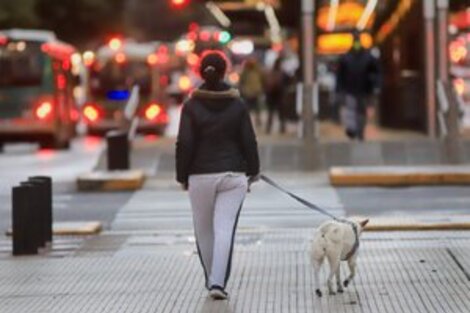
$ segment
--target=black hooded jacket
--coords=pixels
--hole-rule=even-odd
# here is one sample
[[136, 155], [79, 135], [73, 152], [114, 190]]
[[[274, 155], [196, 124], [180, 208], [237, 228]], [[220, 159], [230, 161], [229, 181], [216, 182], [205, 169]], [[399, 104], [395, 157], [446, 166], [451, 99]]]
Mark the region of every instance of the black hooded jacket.
[[340, 58], [337, 76], [337, 90], [340, 92], [344, 92], [353, 95], [362, 96], [371, 94], [374, 89], [380, 88], [381, 80], [380, 66], [378, 60], [371, 54], [369, 50], [363, 49], [356, 50], [351, 50]]
[[204, 174], [225, 172], [229, 171], [236, 172], [243, 172], [250, 176], [257, 175], [259, 171], [259, 159], [256, 138], [248, 111], [237, 90], [222, 82], [218, 87], [208, 90], [205, 84], [193, 92], [190, 98], [183, 106], [176, 146], [176, 161], [177, 181], [183, 184], [187, 184], [189, 175], [194, 174]]

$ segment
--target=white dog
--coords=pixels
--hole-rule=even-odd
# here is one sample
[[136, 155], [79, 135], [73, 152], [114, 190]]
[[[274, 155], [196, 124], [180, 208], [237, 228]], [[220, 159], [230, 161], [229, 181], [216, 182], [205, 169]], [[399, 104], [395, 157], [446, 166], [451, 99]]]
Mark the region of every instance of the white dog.
[[356, 263], [358, 252], [359, 242], [359, 238], [364, 228], [370, 220], [365, 220], [359, 223], [355, 222], [347, 223], [335, 221], [328, 221], [322, 224], [317, 230], [314, 236], [311, 249], [311, 258], [315, 273], [316, 294], [320, 297], [323, 295], [320, 289], [319, 278], [319, 271], [323, 262], [325, 257], [327, 258], [330, 266], [330, 271], [327, 282], [328, 289], [330, 295], [335, 295], [332, 285], [332, 279], [336, 274], [337, 292], [342, 293], [343, 291], [340, 274], [340, 261], [347, 261], [350, 270], [350, 274], [344, 282], [344, 288], [352, 281], [356, 273]]

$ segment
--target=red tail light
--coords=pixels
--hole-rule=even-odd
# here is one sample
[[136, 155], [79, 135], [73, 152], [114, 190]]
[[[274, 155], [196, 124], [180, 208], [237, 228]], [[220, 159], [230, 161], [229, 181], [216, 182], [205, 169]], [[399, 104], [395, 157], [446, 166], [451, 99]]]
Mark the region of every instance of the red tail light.
[[163, 123], [167, 123], [168, 119], [167, 113], [165, 111], [161, 106], [155, 103], [152, 103], [145, 109], [144, 114], [145, 118], [150, 121], [160, 122]]
[[36, 117], [41, 120], [45, 120], [51, 117], [53, 112], [53, 106], [51, 102], [49, 101], [46, 101], [42, 102], [36, 107], [35, 112]]
[[86, 119], [90, 122], [95, 122], [99, 119], [100, 115], [100, 114], [99, 110], [96, 105], [91, 104], [87, 104], [84, 108], [83, 110], [83, 114]]

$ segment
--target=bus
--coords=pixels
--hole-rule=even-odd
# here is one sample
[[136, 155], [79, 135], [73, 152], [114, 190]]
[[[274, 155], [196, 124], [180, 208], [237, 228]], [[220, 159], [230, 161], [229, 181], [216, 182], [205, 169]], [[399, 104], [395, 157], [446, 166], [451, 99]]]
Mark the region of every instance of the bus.
[[94, 61], [89, 65], [88, 93], [87, 102], [83, 108], [82, 113], [87, 129], [88, 134], [97, 135], [103, 135], [109, 130], [125, 128], [128, 123], [124, 114], [126, 106], [130, 98], [133, 86], [139, 86], [139, 99], [136, 114], [139, 119], [137, 129], [139, 133], [163, 135], [170, 119], [167, 113], [168, 100], [165, 90], [168, 78], [165, 73], [165, 69], [170, 61], [169, 47], [157, 42], [139, 43], [129, 40], [114, 38], [107, 44], [97, 50]]
[[77, 78], [72, 72], [72, 57], [76, 52], [75, 48], [68, 44], [58, 41], [54, 33], [48, 31], [13, 29], [0, 31], [0, 150], [6, 142], [38, 142], [41, 148], [65, 149], [69, 147], [71, 139], [76, 135], [76, 126], [79, 119], [79, 112], [76, 106], [74, 95], [74, 89], [78, 83]]

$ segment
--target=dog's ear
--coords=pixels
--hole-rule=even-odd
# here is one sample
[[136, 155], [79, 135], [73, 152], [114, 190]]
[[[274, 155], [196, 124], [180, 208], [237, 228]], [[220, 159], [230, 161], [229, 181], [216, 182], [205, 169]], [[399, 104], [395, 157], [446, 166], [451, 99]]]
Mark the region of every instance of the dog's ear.
[[360, 224], [363, 229], [367, 224], [368, 224], [369, 220], [370, 219], [368, 219], [361, 221]]

